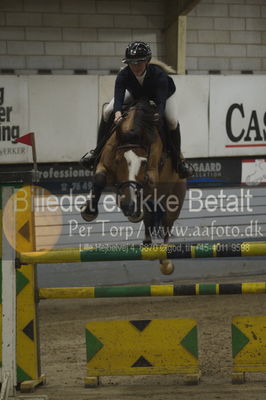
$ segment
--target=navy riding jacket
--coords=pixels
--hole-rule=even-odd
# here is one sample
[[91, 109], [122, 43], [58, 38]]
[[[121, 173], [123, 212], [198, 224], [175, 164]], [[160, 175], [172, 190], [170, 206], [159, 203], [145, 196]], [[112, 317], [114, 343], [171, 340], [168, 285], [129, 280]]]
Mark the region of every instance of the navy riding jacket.
[[128, 65], [118, 73], [115, 84], [114, 107], [114, 112], [121, 111], [124, 101], [125, 91], [128, 90], [135, 100], [139, 100], [141, 98], [145, 98], [154, 101], [158, 108], [160, 115], [164, 115], [166, 100], [175, 92], [176, 88], [173, 79], [159, 66], [152, 64], [148, 64], [145, 77], [142, 86], [138, 81]]

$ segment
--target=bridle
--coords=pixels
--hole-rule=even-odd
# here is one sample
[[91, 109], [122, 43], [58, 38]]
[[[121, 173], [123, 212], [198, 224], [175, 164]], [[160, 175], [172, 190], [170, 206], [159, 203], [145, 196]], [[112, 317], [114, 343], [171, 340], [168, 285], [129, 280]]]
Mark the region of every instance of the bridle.
[[136, 190], [140, 190], [143, 189], [143, 184], [139, 182], [130, 180], [126, 181], [124, 181], [120, 183], [116, 183], [115, 185], [117, 189], [118, 195], [125, 185], [126, 186], [131, 187]]
[[136, 193], [135, 192], [136, 198], [136, 204], [139, 209], [141, 202], [141, 192], [143, 189], [143, 185], [140, 183], [136, 181], [128, 180], [129, 181], [124, 181], [120, 183], [115, 184], [117, 196], [118, 198], [122, 195], [121, 191], [125, 185], [127, 187], [130, 189], [130, 186]]
[[147, 150], [143, 145], [137, 144], [132, 144], [128, 143], [128, 144], [119, 145], [116, 147], [116, 151], [119, 150], [127, 149], [140, 148], [146, 151], [144, 152], [147, 152]]
[[[126, 181], [124, 181], [120, 183], [115, 184], [116, 189], [118, 194], [120, 194], [121, 190], [126, 186], [130, 188], [130, 187], [137, 191], [137, 197], [141, 196], [140, 195], [140, 190], [144, 188], [143, 184], [139, 182], [130, 180]], [[130, 143], [125, 144], [117, 145], [115, 151], [122, 150], [131, 149], [135, 149], [139, 148], [144, 150], [148, 155], [149, 157], [149, 150], [142, 144]], [[128, 117], [129, 111], [132, 111], [137, 110], [142, 108], [135, 105], [132, 105], [129, 110], [125, 111], [122, 115], [122, 117], [120, 121], [116, 124], [116, 128]], [[146, 177], [146, 172], [145, 175]]]

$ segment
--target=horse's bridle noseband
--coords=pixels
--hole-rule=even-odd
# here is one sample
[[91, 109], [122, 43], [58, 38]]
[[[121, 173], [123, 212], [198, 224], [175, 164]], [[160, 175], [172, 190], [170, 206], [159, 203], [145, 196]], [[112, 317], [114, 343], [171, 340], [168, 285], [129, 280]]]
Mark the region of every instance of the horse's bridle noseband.
[[140, 148], [146, 151], [144, 152], [147, 152], [147, 149], [142, 145], [138, 144], [134, 144], [126, 143], [128, 144], [117, 145], [116, 150], [116, 151], [122, 149], [131, 149]]
[[115, 185], [117, 189], [118, 193], [119, 193], [124, 186], [128, 186], [134, 188], [132, 189], [137, 189], [139, 190], [143, 189], [143, 184], [139, 182], [135, 181], [129, 180], [128, 181], [124, 181]]

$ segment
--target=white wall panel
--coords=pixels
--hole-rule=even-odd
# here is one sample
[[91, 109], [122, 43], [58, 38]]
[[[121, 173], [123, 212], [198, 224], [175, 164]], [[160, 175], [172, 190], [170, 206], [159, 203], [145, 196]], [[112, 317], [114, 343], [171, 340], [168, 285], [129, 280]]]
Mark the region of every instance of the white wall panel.
[[[23, 144], [15, 144], [11, 132], [8, 138], [8, 129], [16, 135], [22, 136], [31, 131], [36, 133], [37, 158], [39, 162], [76, 162], [87, 151], [93, 149], [96, 143], [98, 121], [101, 114], [103, 104], [109, 102], [113, 96], [115, 76], [63, 76], [2, 77], [0, 87], [0, 163], [27, 163], [32, 161], [31, 148]], [[182, 149], [185, 156], [190, 158], [236, 156], [264, 155], [266, 148], [266, 109], [265, 104], [266, 80], [265, 76], [226, 76], [173, 76], [177, 89], [175, 95], [177, 114], [181, 125]]]
[[114, 95], [114, 88], [116, 76], [114, 75], [109, 75], [107, 76], [99, 76], [99, 117], [101, 116], [102, 110], [103, 105], [110, 102]]
[[32, 131], [36, 132], [37, 155], [40, 162], [49, 162], [78, 161], [84, 153], [95, 146], [97, 130], [98, 102], [98, 76], [31, 76], [29, 80], [30, 112], [30, 127]]
[[180, 76], [173, 76], [177, 88], [175, 95], [181, 131], [182, 150], [185, 157], [208, 157], [208, 113], [209, 91], [209, 76]]

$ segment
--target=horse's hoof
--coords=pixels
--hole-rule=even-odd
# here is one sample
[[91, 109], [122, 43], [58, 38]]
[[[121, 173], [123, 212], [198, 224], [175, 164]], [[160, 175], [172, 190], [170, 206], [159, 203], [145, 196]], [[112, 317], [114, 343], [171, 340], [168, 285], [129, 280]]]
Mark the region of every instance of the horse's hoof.
[[167, 260], [161, 260], [160, 263], [160, 269], [162, 273], [162, 274], [167, 275], [168, 275], [172, 274], [174, 270], [174, 266], [172, 262], [172, 261], [165, 259]]
[[148, 239], [147, 240], [143, 240], [142, 245], [144, 247], [150, 247], [152, 245], [152, 241]]
[[143, 220], [144, 214], [142, 211], [139, 215], [140, 216], [129, 216], [127, 217], [129, 221], [133, 223], [137, 223]]
[[86, 222], [90, 222], [96, 219], [98, 215], [98, 209], [96, 209], [93, 213], [90, 209], [90, 205], [87, 201], [81, 208], [81, 216]]
[[87, 222], [90, 222], [96, 219], [98, 215], [98, 213], [94, 214], [87, 214], [83, 212], [81, 212], [81, 215], [83, 219]]

